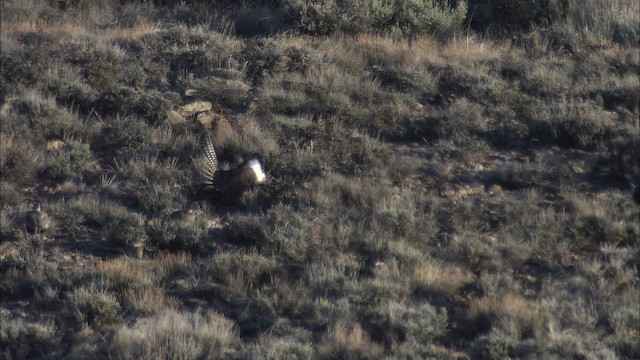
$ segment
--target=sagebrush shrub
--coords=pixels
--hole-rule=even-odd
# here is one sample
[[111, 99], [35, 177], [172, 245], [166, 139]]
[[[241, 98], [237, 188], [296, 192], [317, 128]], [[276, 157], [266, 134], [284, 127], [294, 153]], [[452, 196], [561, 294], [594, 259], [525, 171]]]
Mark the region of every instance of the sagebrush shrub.
[[115, 322], [119, 317], [120, 305], [114, 294], [104, 290], [99, 289], [93, 286], [77, 288], [69, 294], [65, 302], [66, 313], [76, 327], [82, 327], [87, 325], [93, 328], [97, 328]]
[[324, 35], [339, 31], [355, 33], [371, 31], [400, 37], [424, 34], [439, 37], [449, 35], [460, 27], [467, 13], [467, 6], [466, 1], [457, 1], [454, 7], [448, 1], [416, 0], [396, 0], [387, 2], [375, 1], [351, 1], [319, 0], [308, 2], [296, 0], [290, 0], [283, 3], [285, 11], [285, 20], [294, 25], [299, 32], [317, 35]]
[[55, 325], [46, 323], [33, 322], [29, 322], [21, 320], [13, 320], [3, 319], [3, 325], [0, 331], [0, 353], [3, 359], [35, 359], [54, 356], [59, 353], [56, 349], [59, 345], [60, 341], [58, 330]]
[[116, 359], [160, 359], [179, 358], [183, 359], [224, 358], [231, 355], [238, 347], [240, 342], [233, 322], [215, 312], [202, 313], [198, 312], [192, 313], [168, 309], [152, 317], [139, 320], [130, 326], [122, 326], [116, 332], [110, 348]]
[[92, 150], [101, 154], [111, 156], [124, 154], [132, 150], [138, 150], [143, 146], [144, 141], [148, 137], [149, 129], [143, 120], [133, 116], [123, 116], [119, 115], [113, 118], [109, 118], [105, 119], [105, 123], [91, 145]]
[[68, 180], [76, 180], [81, 179], [84, 171], [89, 162], [93, 160], [92, 154], [89, 145], [68, 138], [59, 149], [53, 151], [46, 161], [47, 165], [42, 171], [41, 176], [44, 180], [56, 182], [60, 182]]
[[125, 245], [131, 245], [138, 241], [146, 238], [146, 234], [144, 228], [144, 220], [141, 215], [134, 213], [126, 213], [124, 214], [112, 215], [101, 230], [102, 236], [115, 248], [121, 247]]

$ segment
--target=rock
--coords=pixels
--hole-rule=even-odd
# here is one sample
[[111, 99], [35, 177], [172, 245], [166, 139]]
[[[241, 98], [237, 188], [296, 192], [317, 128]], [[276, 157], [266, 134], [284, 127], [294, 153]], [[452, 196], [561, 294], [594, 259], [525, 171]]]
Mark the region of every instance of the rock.
[[502, 192], [502, 188], [498, 185], [496, 184], [492, 184], [487, 190], [486, 192], [490, 195], [497, 195], [501, 193]]
[[251, 86], [244, 82], [239, 80], [233, 80], [229, 79], [231, 80], [223, 80], [223, 82], [227, 89], [239, 93], [247, 93], [251, 88]]
[[225, 224], [218, 218], [214, 218], [212, 219], [207, 219], [205, 222], [205, 227], [208, 229], [220, 229], [224, 228]]
[[217, 121], [219, 115], [211, 111], [200, 112], [196, 117], [196, 119], [207, 129], [211, 129], [213, 125], [212, 124]]
[[166, 115], [169, 122], [169, 123], [173, 124], [182, 123], [186, 121], [185, 117], [181, 115], [178, 111], [174, 110], [169, 110]]
[[412, 111], [417, 112], [421, 111], [424, 107], [423, 105], [419, 103], [416, 103], [412, 105], [411, 108]]
[[199, 101], [195, 102], [181, 106], [176, 110], [178, 114], [185, 117], [189, 117], [201, 112], [211, 110], [213, 105], [207, 101]]
[[235, 134], [230, 122], [221, 114], [210, 111], [204, 111], [206, 112], [199, 113], [196, 118], [205, 128], [211, 131], [212, 140], [215, 148], [218, 151], [226, 146], [229, 141]]
[[47, 143], [46, 147], [48, 151], [55, 151], [59, 149], [65, 144], [64, 141], [58, 140], [52, 140], [48, 142]]

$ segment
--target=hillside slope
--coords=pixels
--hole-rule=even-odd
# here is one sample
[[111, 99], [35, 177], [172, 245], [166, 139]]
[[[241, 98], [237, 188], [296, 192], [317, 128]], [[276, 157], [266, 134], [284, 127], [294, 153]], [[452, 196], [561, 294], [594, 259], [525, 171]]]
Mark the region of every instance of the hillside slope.
[[[568, 19], [546, 28], [514, 29], [503, 23], [504, 33], [476, 33], [462, 22], [464, 14], [447, 10], [451, 22], [423, 33], [388, 21], [389, 33], [375, 33], [370, 27], [352, 28], [334, 13], [301, 12], [298, 2], [254, 2], [237, 9], [218, 1], [216, 11], [195, 0], [192, 4], [84, 2], [15, 1], [2, 3], [0, 186], [0, 344], [3, 359], [70, 358], [368, 359], [373, 358], [640, 358], [640, 242], [640, 208], [631, 195], [640, 178], [639, 41], [621, 25], [637, 24], [637, 7], [626, 1], [611, 2], [601, 13], [624, 15], [615, 32], [583, 32], [559, 42], [558, 34], [571, 35]], [[204, 154], [204, 136], [213, 135], [223, 167], [232, 167], [256, 153], [267, 170], [268, 181], [246, 194], [240, 203], [228, 205], [206, 197], [199, 187], [198, 163]], [[24, 219], [37, 201], [53, 220], [49, 229], [28, 232]], [[175, 220], [174, 212], [191, 208], [196, 215], [195, 221]], [[271, 19], [256, 28], [248, 26], [252, 19]]]

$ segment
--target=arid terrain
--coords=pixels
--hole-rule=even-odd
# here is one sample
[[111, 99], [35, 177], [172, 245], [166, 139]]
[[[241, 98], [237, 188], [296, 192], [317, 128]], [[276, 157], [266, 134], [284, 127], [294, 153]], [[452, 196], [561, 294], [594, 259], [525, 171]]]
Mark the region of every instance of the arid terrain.
[[[633, 194], [640, 182], [640, 6], [633, 0], [546, 0], [521, 1], [371, 0], [157, 1], [9, 0], [0, 2], [0, 208], [0, 358], [5, 359], [531, 359], [640, 359], [640, 201]], [[221, 169], [232, 169], [253, 156], [263, 164], [267, 178], [233, 202], [223, 202], [203, 189], [201, 170], [207, 136], [213, 139]]]

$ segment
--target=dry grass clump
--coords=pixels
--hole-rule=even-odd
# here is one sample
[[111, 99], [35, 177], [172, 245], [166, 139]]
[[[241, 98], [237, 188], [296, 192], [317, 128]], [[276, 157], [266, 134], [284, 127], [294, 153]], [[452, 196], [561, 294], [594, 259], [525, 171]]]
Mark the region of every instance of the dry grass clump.
[[122, 302], [123, 307], [134, 314], [156, 314], [163, 310], [170, 303], [162, 291], [153, 287], [141, 287], [130, 290], [126, 290], [123, 295]]
[[307, 359], [313, 357], [315, 353], [314, 347], [309, 343], [300, 342], [296, 339], [284, 338], [277, 338], [269, 337], [262, 340], [251, 349], [251, 356], [262, 359], [271, 360], [283, 359], [283, 358], [299, 360]]
[[155, 282], [155, 275], [152, 267], [150, 270], [147, 263], [130, 258], [115, 258], [97, 264], [97, 271], [105, 275], [108, 280], [121, 292], [128, 290], [134, 290], [140, 288], [148, 288], [153, 286]]
[[452, 295], [461, 287], [466, 284], [471, 282], [473, 278], [468, 271], [452, 264], [440, 264], [436, 262], [428, 262], [414, 266], [412, 273], [412, 280], [415, 286], [420, 287], [424, 286], [447, 295]]
[[92, 328], [98, 328], [116, 322], [120, 319], [121, 306], [115, 295], [107, 290], [102, 288], [101, 284], [95, 283], [80, 287], [70, 292], [65, 300], [65, 311], [74, 327], [80, 328], [88, 326]]
[[318, 356], [322, 359], [344, 358], [353, 359], [378, 358], [383, 355], [384, 349], [382, 345], [372, 341], [368, 334], [363, 330], [359, 324], [352, 324], [338, 323], [330, 332], [326, 334], [323, 340], [318, 347]]
[[506, 294], [498, 299], [490, 297], [485, 297], [472, 300], [469, 306], [467, 314], [469, 324], [481, 331], [489, 330], [495, 327], [500, 327], [513, 333], [519, 338], [538, 338], [544, 335], [546, 323], [545, 314], [541, 305], [537, 303], [512, 294]]
[[213, 273], [222, 273], [218, 277], [221, 283], [238, 292], [246, 291], [250, 292], [274, 281], [274, 277], [278, 274], [277, 262], [272, 258], [265, 257], [254, 251], [251, 251], [245, 254], [232, 254], [223, 252], [215, 254], [211, 261], [209, 270]]
[[406, 304], [394, 301], [391, 301], [376, 308], [368, 309], [363, 315], [363, 323], [373, 339], [384, 344], [385, 349], [392, 349], [405, 342], [416, 344], [426, 347], [436, 339], [445, 335], [448, 319], [446, 310], [441, 308], [437, 309], [433, 306], [427, 303], [416, 305]]
[[28, 143], [16, 140], [15, 134], [9, 135], [3, 132], [0, 136], [2, 136], [0, 144], [1, 149], [0, 164], [3, 173], [7, 180], [11, 180], [14, 184], [23, 186], [26, 185], [32, 185], [35, 181], [38, 170], [42, 168], [44, 163], [44, 155], [42, 150], [36, 148]]
[[38, 239], [27, 237], [18, 238], [18, 245], [10, 251], [3, 251], [3, 256], [1, 261], [3, 268], [2, 299], [8, 301], [16, 301], [41, 297], [44, 303], [52, 301], [51, 306], [56, 307], [57, 301], [52, 298], [62, 289], [72, 285], [76, 278], [76, 273], [67, 273], [60, 268], [55, 260], [45, 258], [42, 253], [42, 241], [38, 242]]
[[140, 319], [131, 326], [123, 326], [116, 331], [113, 342], [110, 348], [110, 352], [116, 359], [171, 359], [176, 358], [189, 359], [212, 358], [228, 358], [236, 352], [239, 345], [239, 340], [233, 322], [215, 312], [205, 313], [191, 313], [178, 311], [171, 309], [167, 309], [153, 317]]

